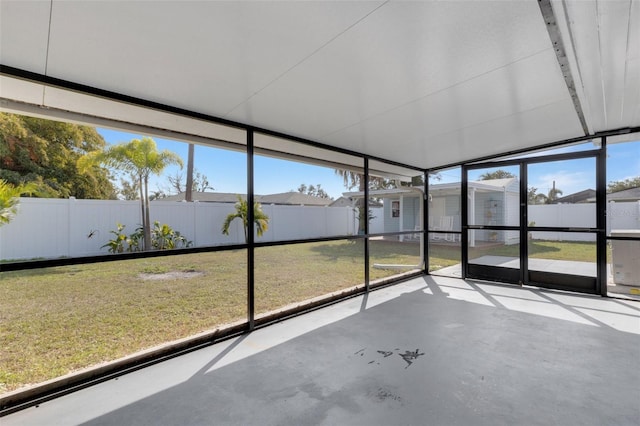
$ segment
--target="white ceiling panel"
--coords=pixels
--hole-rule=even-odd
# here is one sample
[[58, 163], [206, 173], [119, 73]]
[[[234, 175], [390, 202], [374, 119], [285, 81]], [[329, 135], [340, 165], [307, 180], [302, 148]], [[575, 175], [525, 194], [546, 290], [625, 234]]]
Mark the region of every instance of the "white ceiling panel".
[[213, 115], [222, 116], [259, 91], [377, 7], [381, 2], [220, 2], [216, 1], [94, 2], [56, 1], [53, 5], [49, 62], [49, 74], [85, 84]]
[[581, 82], [581, 101], [585, 108], [590, 126], [595, 132], [640, 125], [637, 106], [640, 102], [640, 3], [636, 0], [611, 0], [609, 1], [585, 1], [553, 2], [554, 8], [565, 20], [560, 23], [565, 45], [574, 50], [576, 61], [575, 68], [571, 71]]
[[[581, 133], [581, 125], [576, 115], [571, 99], [560, 102], [495, 120], [487, 122], [438, 137], [433, 143], [431, 152], [440, 164], [447, 164], [446, 158], [449, 163], [457, 162], [456, 158], [478, 158], [491, 155], [496, 155], [514, 150], [530, 147], [542, 139], [556, 141], [570, 138], [574, 135]], [[457, 146], [459, 150], [450, 152], [445, 149], [439, 154], [441, 147], [445, 147], [452, 143]]]
[[[281, 130], [286, 128], [291, 132], [317, 138], [352, 125], [499, 68], [550, 48], [537, 5], [531, 2], [485, 3], [453, 2], [399, 2], [386, 5], [340, 37], [229, 115], [232, 119], [274, 126]], [[317, 107], [325, 111], [321, 116], [309, 113]]]
[[[561, 101], [570, 99], [565, 83], [557, 69], [558, 65], [553, 50], [549, 49], [541, 53], [428, 96], [325, 137], [335, 143], [353, 143], [353, 148], [369, 150], [384, 158], [393, 158], [401, 147], [420, 145], [429, 146], [440, 142], [440, 135], [503, 118], [517, 121], [521, 119], [519, 114]], [[413, 151], [412, 159], [420, 164], [431, 164], [434, 160], [433, 153], [428, 149], [423, 151], [424, 157], [419, 156]], [[454, 139], [439, 147], [439, 151], [448, 150], [461, 152]], [[572, 107], [567, 113], [576, 116]], [[377, 146], [372, 143], [377, 140], [383, 142]], [[475, 158], [464, 155], [461, 160]], [[514, 137], [514, 145], [518, 144]]]
[[[568, 87], [571, 79], [562, 73], [549, 33], [554, 34], [554, 26], [546, 25], [541, 10], [548, 0], [496, 1], [151, 1], [28, 1], [0, 0], [0, 63], [36, 73], [276, 131], [418, 167], [434, 167], [585, 135]], [[590, 132], [640, 125], [640, 0], [551, 0], [581, 107]], [[51, 87], [1, 77], [0, 97], [114, 120], [118, 123], [137, 123], [166, 130], [244, 143], [244, 131]]]
[[30, 1], [18, 0], [0, 0], [0, 63], [6, 65], [44, 74], [46, 69], [47, 48], [50, 8], [50, 0], [34, 0]]
[[640, 1], [634, 1], [630, 7], [629, 16], [629, 30], [627, 44], [627, 57], [625, 67], [624, 80], [625, 84], [624, 89], [624, 101], [622, 107], [622, 126], [627, 126], [631, 123], [636, 126], [640, 126]]
[[617, 128], [624, 126], [623, 122], [625, 99], [630, 95], [637, 95], [637, 92], [626, 94], [628, 68], [627, 63], [631, 54], [638, 58], [640, 54], [638, 50], [640, 46], [640, 22], [636, 22], [633, 26], [630, 26], [630, 9], [631, 1], [598, 2], [599, 26], [603, 80], [603, 90], [605, 94], [606, 122], [604, 127], [598, 130]]

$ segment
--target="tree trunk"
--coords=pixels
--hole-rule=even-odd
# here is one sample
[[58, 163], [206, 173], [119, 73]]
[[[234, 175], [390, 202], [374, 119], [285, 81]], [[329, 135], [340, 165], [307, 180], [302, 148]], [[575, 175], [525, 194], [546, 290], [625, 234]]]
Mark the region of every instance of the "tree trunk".
[[[141, 175], [139, 177], [139, 191], [140, 195], [141, 211], [141, 218], [143, 229], [143, 234], [144, 236], [145, 222], [145, 207], [144, 198], [143, 179]], [[143, 249], [146, 250], [145, 242], [143, 239]]]
[[188, 144], [188, 153], [187, 172], [185, 194], [185, 201], [190, 202], [192, 201], [193, 183], [194, 161], [194, 144]]
[[148, 186], [148, 176], [144, 176], [144, 197], [143, 201], [144, 205], [143, 230], [144, 234], [144, 244], [145, 250], [151, 250], [151, 241], [150, 218], [149, 209]]
[[[357, 203], [360, 220], [359, 221], [358, 233], [364, 236], [365, 230], [365, 223], [368, 219], [368, 213], [366, 210], [366, 205], [364, 196], [359, 199]], [[364, 194], [367, 183], [364, 175], [359, 175], [359, 192], [362, 192]]]

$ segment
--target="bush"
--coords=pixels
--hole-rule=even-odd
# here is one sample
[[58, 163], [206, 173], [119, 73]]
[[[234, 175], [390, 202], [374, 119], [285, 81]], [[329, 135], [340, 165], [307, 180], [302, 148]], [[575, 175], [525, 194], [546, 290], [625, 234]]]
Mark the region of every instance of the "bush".
[[[134, 232], [128, 236], [123, 232], [126, 226], [117, 222], [117, 229], [109, 232], [115, 236], [100, 248], [107, 247], [110, 253], [117, 253], [141, 251], [143, 247], [144, 236], [143, 229], [140, 225]], [[177, 231], [173, 230], [168, 224], [161, 224], [155, 220], [151, 235], [151, 249], [156, 250], [166, 250], [189, 247], [193, 244]]]

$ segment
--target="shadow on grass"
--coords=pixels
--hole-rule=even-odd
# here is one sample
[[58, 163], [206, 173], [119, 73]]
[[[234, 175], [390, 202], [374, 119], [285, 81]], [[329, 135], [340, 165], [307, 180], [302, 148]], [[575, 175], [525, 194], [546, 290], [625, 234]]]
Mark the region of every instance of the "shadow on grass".
[[14, 271], [2, 271], [2, 267], [0, 265], [0, 273], [2, 273], [4, 277], [8, 278], [14, 276], [27, 277], [31, 277], [51, 275], [74, 275], [83, 272], [84, 270], [81, 265], [76, 265], [72, 266], [65, 266], [31, 269], [22, 270]]
[[349, 258], [361, 260], [364, 255], [364, 242], [361, 240], [356, 240], [354, 241], [350, 241], [335, 243], [336, 242], [322, 243], [310, 247], [310, 251], [321, 255], [330, 260], [335, 261], [339, 259]]
[[538, 242], [529, 242], [529, 255], [542, 254], [546, 253], [559, 252], [563, 250], [559, 247], [550, 245]]
[[[334, 260], [349, 258], [360, 260], [364, 257], [364, 241], [360, 240], [346, 242], [319, 244], [310, 248], [311, 251], [324, 256], [330, 260]], [[399, 256], [415, 256], [418, 245], [414, 242], [405, 242], [376, 240], [370, 242], [370, 252], [371, 256], [383, 258]]]

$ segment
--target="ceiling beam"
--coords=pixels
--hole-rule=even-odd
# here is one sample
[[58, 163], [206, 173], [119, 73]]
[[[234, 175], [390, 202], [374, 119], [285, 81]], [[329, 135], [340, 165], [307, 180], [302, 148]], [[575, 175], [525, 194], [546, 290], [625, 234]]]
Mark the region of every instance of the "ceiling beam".
[[551, 0], [537, 0], [550, 38], [568, 90], [573, 102], [576, 113], [580, 121], [585, 136], [590, 134], [589, 127], [586, 120], [580, 100], [577, 93], [575, 83], [569, 64], [567, 56], [567, 52], [560, 33], [555, 15], [551, 4]]

